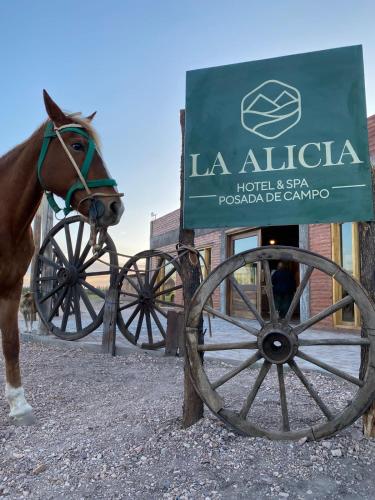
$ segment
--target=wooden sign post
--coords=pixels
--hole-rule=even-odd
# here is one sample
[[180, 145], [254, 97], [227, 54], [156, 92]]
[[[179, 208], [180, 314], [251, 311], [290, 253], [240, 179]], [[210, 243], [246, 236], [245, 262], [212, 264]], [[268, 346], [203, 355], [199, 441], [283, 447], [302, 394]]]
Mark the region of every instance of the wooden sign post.
[[[186, 428], [192, 425], [202, 418], [204, 410], [203, 402], [193, 386], [190, 375], [190, 369], [188, 361], [185, 354], [184, 375], [184, 392], [183, 415], [183, 427]], [[185, 315], [188, 310], [191, 300], [200, 283], [200, 265], [198, 257], [194, 254], [185, 252], [182, 248], [180, 260], [183, 288], [185, 311]], [[183, 228], [183, 211], [184, 189], [184, 146], [185, 124], [185, 110], [180, 110], [180, 120], [182, 136], [181, 173], [181, 198], [179, 244], [194, 247], [194, 230]], [[199, 333], [198, 343], [203, 343], [203, 320], [202, 318]]]
[[[41, 240], [44, 241], [47, 235], [53, 226], [53, 213], [52, 209], [49, 205], [46, 197], [44, 194], [40, 208], [41, 214], [41, 230], [42, 236]], [[39, 317], [38, 326], [38, 333], [41, 335], [50, 335], [48, 330], [41, 319]], [[49, 312], [51, 309], [51, 299], [47, 299], [44, 306], [45, 308], [44, 317], [48, 317]], [[44, 254], [52, 260], [52, 255], [46, 255], [47, 252]], [[50, 282], [46, 282], [46, 286], [51, 286]]]
[[[372, 300], [374, 300], [375, 294], [375, 253], [374, 249], [375, 239], [375, 222], [371, 221], [359, 223], [359, 238], [360, 260], [360, 282], [369, 294]], [[366, 437], [375, 437], [375, 401], [365, 413], [363, 417], [363, 432]], [[367, 364], [368, 354], [368, 346], [361, 346], [361, 356], [360, 379], [363, 379], [365, 375], [365, 368]], [[372, 180], [373, 192], [375, 192], [375, 178], [373, 173]], [[365, 338], [366, 334], [362, 326], [361, 336]], [[370, 335], [375, 333], [370, 331], [366, 333]]]

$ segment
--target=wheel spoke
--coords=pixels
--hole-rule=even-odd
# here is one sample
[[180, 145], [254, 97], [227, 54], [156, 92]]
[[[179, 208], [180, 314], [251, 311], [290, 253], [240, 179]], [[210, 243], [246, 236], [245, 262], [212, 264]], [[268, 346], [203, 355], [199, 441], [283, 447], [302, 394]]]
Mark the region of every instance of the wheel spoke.
[[80, 306], [80, 299], [79, 294], [77, 288], [77, 284], [74, 288], [73, 292], [74, 310], [75, 319], [77, 331], [81, 331], [82, 329], [81, 313]]
[[259, 351], [258, 350], [255, 354], [227, 373], [211, 384], [212, 388], [216, 389], [221, 386], [228, 381], [245, 369], [249, 367], [258, 361], [261, 357], [261, 355]]
[[366, 338], [350, 339], [341, 338], [311, 339], [305, 339], [299, 338], [299, 346], [304, 347], [302, 346], [331, 345], [370, 345], [370, 341]]
[[131, 302], [126, 304], [126, 305], [121, 306], [118, 310], [121, 311], [129, 308], [138, 304], [139, 302], [138, 298], [137, 300]]
[[109, 275], [111, 274], [111, 270], [107, 270], [105, 271], [100, 271], [84, 273], [85, 277], [94, 276], [100, 276]]
[[150, 281], [150, 287], [152, 290], [154, 286], [161, 269], [162, 263], [163, 265], [164, 258], [159, 256], [158, 259], [158, 261], [156, 265], [156, 268], [152, 277]]
[[69, 265], [69, 263], [60, 247], [54, 237], [49, 238], [53, 248], [53, 249], [60, 260], [64, 265], [66, 267], [70, 266]]
[[161, 334], [164, 339], [166, 338], [166, 333], [163, 326], [160, 321], [157, 315], [153, 309], [150, 309], [150, 312]]
[[136, 262], [134, 262], [133, 265], [135, 272], [140, 288], [144, 287], [143, 286], [143, 282], [140, 273], [139, 269]]
[[83, 264], [84, 264], [86, 258], [91, 248], [90, 242], [88, 242], [85, 247], [82, 253], [79, 257], [78, 264], [78, 266], [81, 266]]
[[127, 292], [122, 292], [121, 290], [120, 294], [126, 296], [137, 298], [139, 298], [139, 295], [137, 294], [135, 294]]
[[337, 311], [350, 304], [354, 302], [354, 299], [350, 296], [346, 296], [346, 297], [320, 312], [294, 328], [293, 331], [297, 336], [308, 328]]
[[56, 275], [52, 276], [41, 276], [36, 278], [35, 281], [40, 282], [56, 281]]
[[141, 307], [139, 304], [134, 310], [128, 319], [125, 325], [126, 328], [128, 329], [130, 325], [133, 321], [137, 315], [141, 308]]
[[52, 267], [55, 269], [59, 270], [62, 266], [62, 265], [56, 262], [55, 262], [48, 258], [43, 255], [39, 255], [39, 258], [43, 263]]
[[70, 225], [66, 224], [64, 226], [66, 240], [67, 244], [67, 248], [68, 258], [69, 262], [73, 262], [73, 251], [71, 237], [70, 233], [69, 226]]
[[152, 328], [151, 323], [151, 319], [149, 310], [146, 309], [145, 314], [146, 318], [147, 332], [148, 336], [149, 344], [153, 344]]
[[78, 292], [82, 299], [91, 317], [94, 322], [97, 318], [97, 315], [95, 310], [91, 303], [91, 302], [84, 288], [78, 285], [77, 288]]
[[255, 382], [247, 398], [244, 403], [239, 415], [242, 419], [246, 419], [247, 416], [253, 402], [267, 374], [271, 367], [271, 363], [265, 360], [259, 372]]
[[295, 293], [287, 313], [285, 317], [286, 322], [290, 322], [295, 309], [299, 303], [301, 297], [309, 280], [314, 269], [313, 267], [309, 266], [308, 266], [300, 283]]
[[162, 285], [175, 273], [176, 273], [176, 269], [174, 268], [173, 268], [154, 286], [154, 291], [156, 291]]
[[159, 297], [157, 296], [165, 295], [173, 291], [178, 290], [182, 288], [182, 283], [181, 285], [177, 285], [173, 287], [166, 290], [163, 290], [158, 292], [154, 294], [154, 297]]
[[166, 318], [167, 318], [167, 313], [164, 311], [154, 303], [153, 307], [162, 315]]
[[197, 350], [200, 351], [216, 351], [220, 350], [243, 349], [257, 349], [258, 347], [258, 343], [256, 342], [240, 342], [238, 343], [233, 343], [211, 344], [199, 344]]
[[[139, 288], [138, 287], [130, 277], [126, 275], [124, 275], [124, 279], [126, 279], [137, 292], [139, 294], [141, 294], [141, 289]], [[126, 292], [124, 293], [130, 295], [131, 295]]]
[[231, 277], [230, 275], [229, 280], [233, 287], [240, 296], [247, 306], [251, 312], [255, 317], [259, 323], [261, 327], [264, 326], [264, 321], [262, 317], [255, 306], [252, 302], [245, 294], [241, 289], [236, 279], [232, 276]]
[[145, 260], [146, 260], [145, 267], [145, 281], [144, 279], [145, 284], [149, 285], [150, 279], [149, 273], [150, 271], [150, 261], [151, 259], [148, 255]]
[[360, 387], [364, 386], [364, 381], [358, 379], [330, 365], [304, 353], [299, 350], [296, 355], [302, 359], [318, 366], [333, 374], [337, 375], [337, 376], [346, 380]]
[[62, 283], [60, 284], [54, 288], [52, 290], [39, 300], [41, 304], [42, 303], [46, 301], [46, 300], [50, 298], [62, 288], [67, 285], [64, 283]]
[[204, 305], [204, 311], [205, 311], [230, 323], [235, 325], [251, 334], [251, 335], [258, 336], [259, 332], [259, 331], [241, 322], [236, 320], [229, 316], [221, 312], [206, 305], [205, 307]]
[[105, 293], [104, 293], [100, 290], [89, 283], [85, 280], [84, 279], [80, 279], [79, 282], [95, 294], [104, 299], [105, 299]]
[[48, 322], [49, 322], [53, 319], [62, 303], [68, 291], [68, 287], [65, 287], [59, 295], [48, 316], [47, 321]]
[[97, 261], [97, 259], [104, 255], [107, 252], [108, 248], [106, 247], [104, 247], [97, 253], [92, 257], [84, 263], [82, 263], [78, 270], [81, 273], [86, 269], [92, 265], [93, 263]]
[[276, 322], [278, 319], [278, 313], [276, 310], [274, 298], [272, 282], [269, 264], [268, 260], [264, 260], [263, 263], [262, 261], [265, 275], [265, 285], [269, 306], [270, 316], [271, 322]]
[[66, 331], [66, 328], [70, 310], [70, 305], [72, 293], [72, 287], [69, 287], [68, 293], [65, 302], [66, 306], [64, 310], [62, 319], [61, 328], [60, 326], [61, 331]]
[[300, 380], [323, 413], [327, 417], [328, 421], [333, 419], [333, 415], [324, 403], [318, 394], [312, 386], [308, 381], [294, 360], [290, 360], [288, 364]]
[[138, 320], [137, 327], [136, 326], [136, 331], [134, 341], [135, 339], [135, 344], [137, 344], [141, 331], [144, 316], [144, 312], [145, 311], [141, 310]]
[[280, 399], [282, 418], [282, 431], [290, 431], [290, 427], [288, 411], [286, 393], [284, 376], [283, 365], [278, 363], [277, 368], [278, 379], [279, 385]]
[[78, 230], [76, 243], [74, 257], [74, 262], [78, 262], [79, 257], [81, 248], [82, 239], [84, 226], [84, 222], [82, 221], [80, 221]]

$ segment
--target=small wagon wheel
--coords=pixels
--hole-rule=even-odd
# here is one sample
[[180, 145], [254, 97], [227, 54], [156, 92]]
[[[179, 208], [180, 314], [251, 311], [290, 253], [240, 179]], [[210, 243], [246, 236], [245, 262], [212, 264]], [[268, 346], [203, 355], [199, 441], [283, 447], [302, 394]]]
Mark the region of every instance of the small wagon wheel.
[[171, 308], [183, 310], [182, 286], [180, 274], [180, 266], [171, 256], [163, 252], [152, 250], [147, 250], [137, 254], [126, 263], [120, 272], [118, 279], [118, 284], [120, 296], [117, 324], [124, 336], [133, 344], [141, 343], [141, 348], [154, 349], [165, 346], [167, 310]]
[[[103, 320], [105, 295], [105, 291], [110, 285], [115, 283], [118, 271], [116, 267], [118, 262], [115, 247], [111, 238], [107, 235], [102, 250], [94, 256], [91, 255], [91, 247], [89, 243], [90, 233], [89, 225], [85, 223], [81, 216], [73, 216], [63, 220], [53, 227], [46, 237], [38, 254], [33, 281], [34, 296], [38, 313], [48, 330], [60, 338], [66, 340], [76, 340], [85, 336], [100, 326]], [[109, 267], [97, 260], [103, 258], [114, 267]]]
[[[186, 335], [188, 358], [195, 388], [211, 410], [234, 429], [245, 435], [266, 437], [272, 439], [299, 439], [305, 437], [310, 440], [327, 437], [353, 423], [366, 409], [375, 398], [375, 308], [362, 286], [340, 267], [331, 261], [311, 252], [289, 247], [263, 247], [234, 256], [218, 266], [198, 288], [188, 312]], [[291, 318], [312, 275], [321, 278], [323, 273], [336, 280], [343, 292], [339, 301], [307, 319], [296, 324]], [[300, 264], [301, 279], [285, 317], [280, 319], [275, 304], [271, 272], [277, 261]], [[316, 333], [306, 330], [325, 318], [353, 304], [359, 308], [366, 336], [352, 335], [348, 338], [326, 332]], [[220, 284], [229, 284], [253, 317], [251, 321], [232, 317], [211, 307], [209, 299]], [[230, 327], [231, 339], [218, 340], [209, 339], [205, 345], [197, 346], [197, 330], [202, 313], [210, 313], [218, 318], [218, 322]], [[265, 293], [267, 297], [269, 314], [260, 314], [240, 278], [253, 267], [257, 268], [258, 276], [263, 276]], [[225, 351], [225, 355], [242, 353], [242, 362], [231, 370], [227, 367], [206, 372], [200, 354], [208, 351]], [[336, 363], [331, 350], [352, 349], [360, 359], [362, 348], [367, 352], [367, 365], [362, 378], [353, 373], [348, 373], [349, 367]], [[317, 367], [322, 371], [312, 384], [309, 369]], [[318, 378], [328, 379], [317, 388]], [[349, 395], [338, 399], [338, 394]]]

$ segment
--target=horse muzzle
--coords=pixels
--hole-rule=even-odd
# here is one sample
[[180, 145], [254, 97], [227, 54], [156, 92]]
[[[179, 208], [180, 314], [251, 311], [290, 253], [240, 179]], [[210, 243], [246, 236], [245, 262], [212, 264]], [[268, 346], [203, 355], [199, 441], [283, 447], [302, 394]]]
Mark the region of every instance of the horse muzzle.
[[89, 211], [89, 221], [99, 227], [106, 227], [115, 225], [119, 222], [124, 211], [124, 207], [122, 202], [118, 199], [113, 200], [109, 199], [104, 201], [99, 199], [92, 199]]

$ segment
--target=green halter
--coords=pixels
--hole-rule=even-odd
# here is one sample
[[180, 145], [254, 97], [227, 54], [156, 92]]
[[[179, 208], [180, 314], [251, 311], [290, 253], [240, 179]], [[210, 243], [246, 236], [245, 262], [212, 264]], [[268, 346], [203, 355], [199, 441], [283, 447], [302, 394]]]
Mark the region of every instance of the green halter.
[[[81, 181], [75, 182], [69, 189], [65, 198], [65, 208], [60, 208], [55, 201], [53, 193], [47, 190], [42, 179], [42, 175], [41, 174], [43, 165], [47, 152], [51, 140], [57, 136], [52, 122], [48, 122], [44, 133], [42, 146], [38, 160], [37, 169], [37, 173], [39, 181], [46, 194], [47, 199], [51, 207], [56, 214], [62, 210], [66, 216], [68, 214], [74, 209], [71, 205], [71, 199], [75, 191], [83, 190], [86, 188]], [[87, 178], [96, 148], [95, 142], [87, 132], [81, 128], [73, 125], [59, 129], [60, 134], [67, 132], [73, 132], [82, 136], [88, 140], [88, 149], [83, 163], [81, 167], [81, 173], [88, 187], [91, 188], [113, 186], [117, 185], [116, 180], [108, 178], [104, 179], [87, 180]]]

